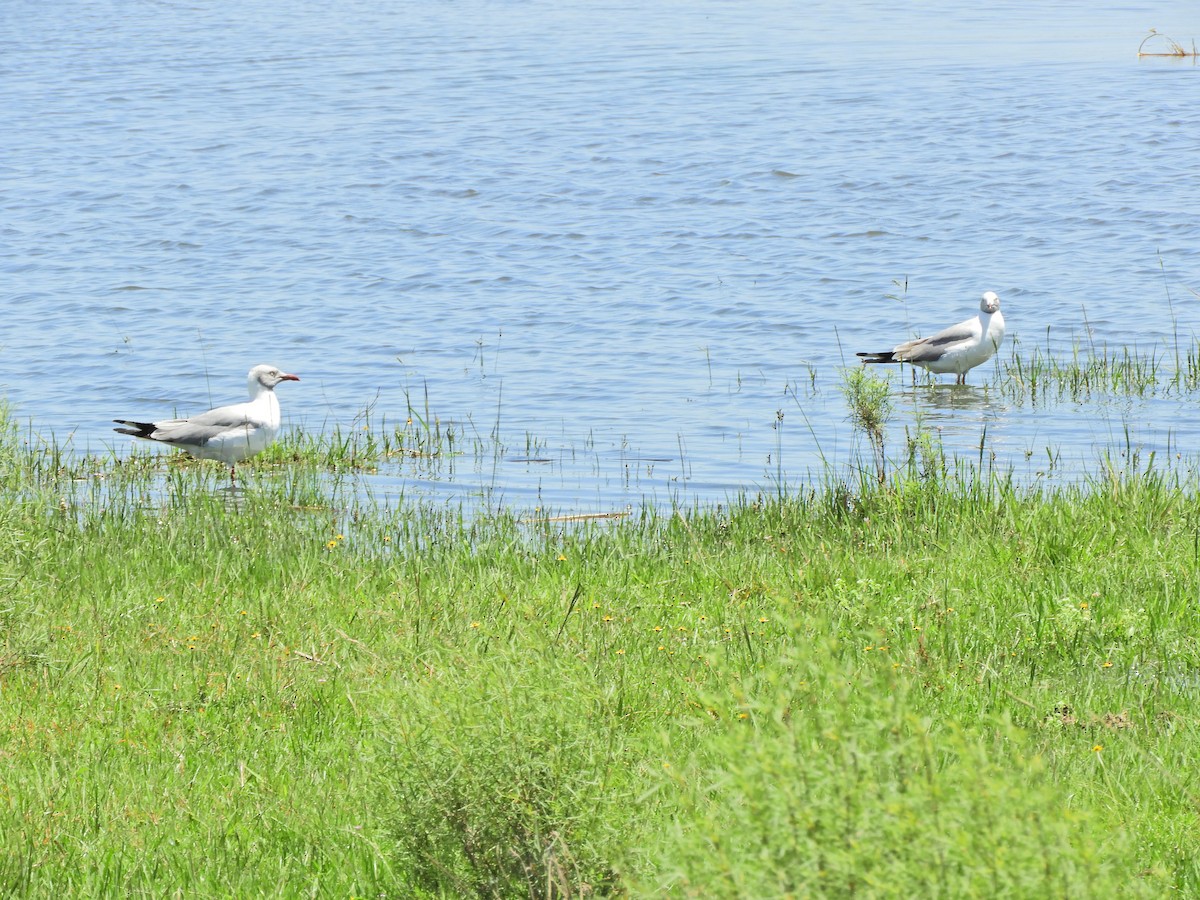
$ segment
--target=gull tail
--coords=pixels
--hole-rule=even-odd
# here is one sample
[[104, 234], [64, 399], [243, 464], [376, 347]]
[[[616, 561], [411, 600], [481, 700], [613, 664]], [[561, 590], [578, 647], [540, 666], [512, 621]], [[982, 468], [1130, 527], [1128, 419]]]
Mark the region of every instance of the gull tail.
[[129, 435], [140, 438], [150, 439], [151, 434], [155, 431], [155, 425], [152, 423], [147, 423], [124, 420], [112, 420], [122, 425], [131, 426], [127, 428], [117, 428], [113, 429], [115, 432]]
[[903, 361], [896, 358], [893, 351], [872, 352], [859, 352], [855, 355], [862, 358], [864, 364], [876, 364], [897, 363]]

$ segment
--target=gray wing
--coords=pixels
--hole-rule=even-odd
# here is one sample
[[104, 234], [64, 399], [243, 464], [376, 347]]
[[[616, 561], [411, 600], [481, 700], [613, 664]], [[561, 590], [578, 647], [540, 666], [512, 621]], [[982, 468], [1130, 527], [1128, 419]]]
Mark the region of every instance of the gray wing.
[[893, 352], [899, 358], [912, 362], [932, 362], [942, 357], [954, 345], [978, 339], [978, 319], [970, 319], [949, 327], [927, 338], [913, 340], [898, 345]]
[[154, 432], [150, 435], [151, 439], [166, 443], [199, 446], [203, 446], [216, 437], [237, 428], [255, 428], [262, 425], [247, 414], [244, 405], [224, 406], [186, 419], [168, 420], [156, 423]]

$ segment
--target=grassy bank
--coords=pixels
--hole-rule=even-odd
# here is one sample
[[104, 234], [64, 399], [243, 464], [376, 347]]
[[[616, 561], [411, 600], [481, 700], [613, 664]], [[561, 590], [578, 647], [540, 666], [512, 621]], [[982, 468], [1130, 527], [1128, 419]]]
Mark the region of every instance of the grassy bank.
[[1193, 488], [1141, 473], [1047, 493], [990, 480], [900, 476], [683, 515], [645, 511], [620, 521], [563, 524], [494, 517], [472, 520], [434, 509], [358, 509], [323, 472], [330, 463], [294, 448], [245, 473], [246, 491], [231, 501], [218, 468], [147, 460], [71, 463], [8, 434], [0, 444], [0, 584], [0, 887], [7, 895], [436, 897], [737, 896], [1157, 896], [1200, 892], [1196, 860], [1200, 785], [1192, 762], [1200, 752], [1200, 511]]

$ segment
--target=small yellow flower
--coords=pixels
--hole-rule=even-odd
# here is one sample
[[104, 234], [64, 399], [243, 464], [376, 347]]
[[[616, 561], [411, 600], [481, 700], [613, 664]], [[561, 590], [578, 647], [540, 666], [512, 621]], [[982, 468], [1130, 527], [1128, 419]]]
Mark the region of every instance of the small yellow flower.
[[470, 623], [470, 627], [473, 629], [477, 629], [479, 628], [481, 623], [477, 621], [474, 621]]
[[155, 598], [155, 602], [158, 603], [162, 603], [166, 600], [165, 596], [159, 596]]
[[602, 621], [607, 622], [611, 622], [614, 618], [610, 615], [605, 615], [602, 620]]
[[1108, 668], [1113, 667], [1113, 663], [1110, 661], [1105, 661], [1102, 666], [1102, 668]]
[[244, 610], [240, 610], [239, 614], [243, 616], [245, 616], [248, 614], [246, 610], [242, 609]]
[[564, 554], [560, 553], [557, 557], [557, 561], [565, 561], [567, 558]]
[[748, 713], [744, 712], [742, 712], [738, 714], [738, 718], [743, 720], [747, 718], [748, 718]]
[[769, 620], [764, 616], [759, 618], [759, 623], [765, 623]]
[[332, 549], [336, 548], [337, 544], [336, 540], [329, 540], [326, 544], [327, 549], [333, 550]]
[[702, 615], [698, 618], [700, 622], [706, 622], [707, 620], [707, 616]]
[[344, 535], [340, 533], [338, 534], [337, 534], [335, 539], [339, 541], [344, 540]]
[[624, 649], [620, 649], [616, 651], [617, 655], [625, 655], [625, 651]]
[[663, 627], [661, 626], [655, 626], [653, 630], [654, 632], [659, 633], [663, 631]]
[[1082, 601], [1079, 605], [1081, 609], [1085, 610], [1089, 608], [1089, 604], [1088, 601]]
[[1103, 750], [1103, 745], [1097, 744], [1093, 746], [1092, 751], [1098, 753]]

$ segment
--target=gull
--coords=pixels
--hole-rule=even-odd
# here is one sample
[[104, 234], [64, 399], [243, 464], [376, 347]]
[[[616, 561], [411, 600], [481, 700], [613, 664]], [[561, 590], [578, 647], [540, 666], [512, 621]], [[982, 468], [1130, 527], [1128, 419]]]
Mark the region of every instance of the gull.
[[281, 411], [274, 389], [282, 381], [300, 381], [298, 376], [286, 373], [271, 365], [258, 365], [250, 370], [246, 379], [250, 401], [216, 408], [192, 417], [151, 422], [112, 420], [126, 428], [114, 428], [116, 432], [178, 448], [197, 458], [220, 460], [230, 466], [231, 480], [236, 481], [236, 463], [260, 452], [274, 441], [281, 425]]
[[1005, 324], [1000, 308], [1000, 298], [993, 291], [987, 291], [982, 296], [978, 315], [938, 332], [930, 337], [910, 340], [895, 346], [892, 350], [871, 353], [861, 352], [855, 354], [866, 364], [907, 362], [937, 374], [956, 373], [956, 384], [966, 385], [966, 372], [990, 359], [1002, 343], [1005, 333]]

